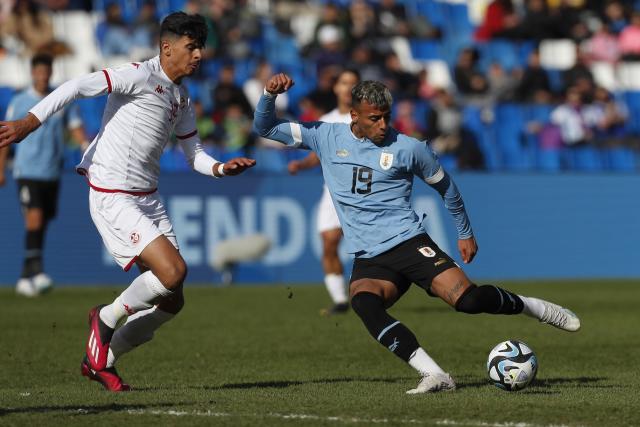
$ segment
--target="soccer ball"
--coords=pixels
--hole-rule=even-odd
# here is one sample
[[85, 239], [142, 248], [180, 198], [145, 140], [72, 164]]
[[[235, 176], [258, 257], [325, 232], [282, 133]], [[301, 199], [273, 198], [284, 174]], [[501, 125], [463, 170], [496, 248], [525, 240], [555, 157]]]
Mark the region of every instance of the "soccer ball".
[[489, 355], [487, 363], [487, 370], [490, 378], [495, 386], [508, 391], [515, 391], [520, 390], [528, 386], [535, 377], [537, 372], [538, 364], [537, 357], [531, 348], [524, 343], [516, 340], [510, 340], [500, 343], [493, 348]]

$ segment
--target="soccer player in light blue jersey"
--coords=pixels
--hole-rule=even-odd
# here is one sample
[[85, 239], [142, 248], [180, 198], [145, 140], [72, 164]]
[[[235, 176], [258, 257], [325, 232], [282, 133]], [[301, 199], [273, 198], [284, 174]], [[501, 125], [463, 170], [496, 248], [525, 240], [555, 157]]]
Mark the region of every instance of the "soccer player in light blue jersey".
[[522, 313], [567, 331], [578, 331], [581, 322], [576, 315], [561, 306], [535, 298], [517, 295], [493, 285], [476, 286], [449, 255], [442, 251], [421, 226], [421, 220], [411, 207], [411, 195], [414, 176], [427, 183], [441, 195], [456, 224], [460, 255], [465, 264], [472, 261], [478, 249], [462, 198], [455, 184], [426, 143], [400, 133], [389, 126], [392, 98], [387, 86], [375, 81], [362, 81], [352, 89], [351, 124], [314, 122], [296, 123], [277, 119], [275, 115], [275, 97], [288, 90], [294, 83], [287, 75], [280, 73], [269, 79], [254, 116], [254, 128], [261, 136], [279, 141], [289, 146], [313, 150], [320, 159], [324, 177], [338, 214], [349, 250], [355, 257], [350, 283], [351, 306], [372, 336], [396, 355], [418, 371], [422, 378], [415, 389], [409, 390], [409, 394], [455, 390], [455, 381], [426, 352], [409, 329], [388, 314], [387, 310], [415, 283], [433, 296], [439, 297], [458, 311], [471, 314], [483, 313], [512, 315]]
[[[68, 129], [74, 141], [80, 144], [87, 144], [77, 106], [69, 106], [61, 111], [28, 137], [24, 143], [16, 146], [13, 168], [13, 175], [17, 182], [19, 198], [25, 222], [25, 253], [21, 277], [16, 284], [16, 292], [20, 295], [31, 297], [36, 296], [51, 289], [52, 280], [44, 271], [42, 257], [45, 236], [48, 224], [56, 216], [59, 182], [63, 164], [64, 142], [64, 131]], [[51, 91], [49, 83], [52, 75], [52, 59], [49, 55], [39, 54], [32, 58], [31, 63], [32, 86], [16, 95], [10, 102], [5, 120], [11, 120], [22, 117]], [[0, 149], [0, 187], [4, 184], [5, 165], [9, 147]]]

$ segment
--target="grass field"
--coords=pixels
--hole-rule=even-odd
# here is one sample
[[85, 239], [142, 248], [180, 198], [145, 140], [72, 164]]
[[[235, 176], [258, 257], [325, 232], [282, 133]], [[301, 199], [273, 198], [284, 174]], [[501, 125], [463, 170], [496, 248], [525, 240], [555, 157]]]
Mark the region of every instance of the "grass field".
[[[108, 393], [78, 374], [86, 336], [86, 312], [95, 303], [111, 301], [120, 288], [59, 288], [41, 299], [29, 300], [15, 297], [11, 288], [0, 289], [0, 425], [230, 425], [234, 426], [347, 425], [415, 425], [528, 427], [554, 425], [615, 426], [640, 425], [640, 386], [639, 283], [613, 282], [518, 284], [506, 286], [519, 293], [543, 297], [571, 307], [582, 317], [582, 331], [571, 335], [522, 316], [463, 315], [453, 311], [440, 301], [428, 297], [421, 291], [413, 288], [390, 312], [414, 330], [424, 348], [457, 380], [459, 390], [445, 394], [408, 396], [404, 393], [418, 382], [415, 372], [370, 338], [353, 312], [341, 317], [321, 318], [317, 311], [328, 302], [324, 289], [318, 286], [213, 288], [188, 286], [186, 307], [179, 317], [159, 330], [153, 342], [122, 358], [118, 371], [136, 390], [128, 393]], [[523, 392], [506, 393], [489, 384], [485, 371], [486, 356], [495, 343], [511, 338], [523, 340], [536, 351], [540, 364], [537, 381]]]

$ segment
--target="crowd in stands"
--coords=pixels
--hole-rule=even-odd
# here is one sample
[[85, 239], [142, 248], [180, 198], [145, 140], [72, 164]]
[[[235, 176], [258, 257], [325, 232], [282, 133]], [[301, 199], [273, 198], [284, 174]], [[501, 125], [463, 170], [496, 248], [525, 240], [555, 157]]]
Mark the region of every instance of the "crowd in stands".
[[[51, 18], [63, 13], [80, 13], [92, 16], [94, 41], [103, 60], [93, 68], [120, 61], [141, 60], [156, 55], [159, 19], [175, 8], [204, 15], [210, 31], [202, 65], [197, 75], [186, 83], [196, 103], [200, 135], [214, 155], [223, 158], [242, 154], [259, 158], [262, 170], [285, 172], [287, 160], [305, 154], [279, 149], [251, 133], [252, 113], [267, 78], [275, 71], [288, 72], [297, 84], [276, 102], [279, 114], [306, 121], [315, 120], [336, 106], [332, 88], [335, 77], [343, 67], [358, 69], [363, 79], [383, 80], [394, 95], [393, 126], [405, 133], [428, 141], [448, 168], [462, 170], [637, 171], [639, 166], [640, 108], [640, 51], [640, 1], [606, 0], [458, 0], [307, 0], [164, 0], [158, 1], [136, 0], [9, 0], [0, 9], [0, 69], [7, 57], [27, 57], [43, 51], [59, 58], [82, 56], [66, 36], [59, 37]], [[80, 102], [90, 134], [97, 131], [102, 100]], [[180, 170], [187, 167], [176, 145], [170, 145], [163, 161], [165, 169]], [[0, 90], [0, 115], [6, 105], [6, 91]], [[80, 154], [71, 153], [70, 165]], [[5, 85], [0, 71], [0, 87]]]

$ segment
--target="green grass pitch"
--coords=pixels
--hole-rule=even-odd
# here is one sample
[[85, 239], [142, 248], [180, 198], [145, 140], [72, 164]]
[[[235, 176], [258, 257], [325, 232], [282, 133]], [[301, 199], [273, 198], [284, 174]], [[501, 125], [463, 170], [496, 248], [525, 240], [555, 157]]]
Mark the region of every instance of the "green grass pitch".
[[[291, 286], [218, 288], [187, 286], [185, 310], [172, 322], [160, 329], [152, 342], [123, 357], [118, 366], [121, 375], [136, 389], [128, 393], [109, 393], [79, 375], [79, 364], [85, 347], [87, 310], [97, 303], [111, 301], [121, 288], [57, 288], [52, 294], [33, 300], [15, 297], [11, 288], [0, 289], [0, 425], [62, 425], [66, 426], [113, 425], [228, 425], [232, 426], [349, 425], [413, 425], [501, 427], [574, 426], [619, 426], [640, 425], [640, 309], [640, 283], [614, 281], [505, 284], [509, 289], [522, 294], [546, 298], [571, 308], [582, 318], [582, 330], [572, 335], [522, 316], [463, 315], [414, 287], [390, 312], [414, 331], [423, 347], [457, 380], [459, 390], [444, 394], [408, 396], [404, 391], [414, 387], [418, 379], [414, 371], [374, 341], [354, 314], [323, 319], [318, 313], [329, 301], [321, 286]], [[525, 391], [509, 393], [490, 385], [484, 369], [488, 352], [496, 343], [512, 338], [524, 341], [536, 351], [540, 364], [537, 381]]]

